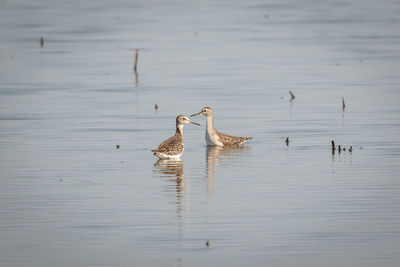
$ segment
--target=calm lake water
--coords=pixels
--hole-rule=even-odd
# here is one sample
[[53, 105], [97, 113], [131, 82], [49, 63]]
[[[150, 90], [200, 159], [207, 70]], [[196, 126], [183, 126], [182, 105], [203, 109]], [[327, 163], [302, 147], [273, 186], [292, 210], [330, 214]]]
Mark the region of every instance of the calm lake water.
[[[313, 1], [309, 0], [259, 1], [155, 1], [20, 1], [2, 0], [0, 7], [0, 266], [399, 266], [400, 255], [400, 1]], [[197, 112], [204, 106], [211, 106], [214, 110], [216, 128], [230, 134], [255, 137], [242, 148], [215, 148], [204, 145], [205, 117], [194, 117], [202, 126], [186, 125], [184, 131], [186, 149], [181, 162], [157, 161], [150, 151], [175, 132], [175, 117], [181, 113], [189, 115]], [[346, 148], [353, 147], [353, 152], [331, 153], [331, 140]], [[133, 71], [135, 48], [140, 48], [137, 76]], [[297, 98], [290, 102], [289, 90], [293, 91]], [[342, 111], [341, 97], [346, 101], [346, 110]], [[44, 37], [44, 46], [40, 47], [39, 37]]]

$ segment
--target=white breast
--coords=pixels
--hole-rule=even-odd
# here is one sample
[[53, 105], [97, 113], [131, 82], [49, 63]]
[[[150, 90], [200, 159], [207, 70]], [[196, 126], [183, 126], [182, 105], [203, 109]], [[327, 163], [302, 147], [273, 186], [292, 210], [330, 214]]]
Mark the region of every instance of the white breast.
[[217, 135], [218, 134], [210, 134], [207, 130], [206, 133], [205, 137], [207, 145], [212, 145], [223, 146], [223, 143], [221, 142], [220, 141]]
[[158, 153], [155, 155], [161, 159], [179, 159], [183, 153], [183, 150], [180, 154], [172, 155], [170, 155], [162, 153]]

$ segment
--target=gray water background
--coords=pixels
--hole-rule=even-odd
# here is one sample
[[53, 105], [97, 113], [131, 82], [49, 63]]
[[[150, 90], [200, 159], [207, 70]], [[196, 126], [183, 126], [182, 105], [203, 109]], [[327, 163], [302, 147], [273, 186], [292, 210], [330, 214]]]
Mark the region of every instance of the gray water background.
[[[0, 6], [0, 266], [399, 266], [400, 256], [400, 1], [289, 1], [122, 1], [16, 1], [2, 0]], [[184, 126], [185, 151], [181, 162], [159, 162], [149, 151], [174, 133], [176, 115], [197, 113], [203, 105], [214, 108], [216, 128], [230, 134], [255, 137], [253, 141], [241, 148], [220, 149], [207, 147], [204, 140], [205, 120], [201, 117], [193, 118], [203, 126]], [[330, 140], [354, 151], [331, 154]], [[140, 48], [137, 77], [133, 71], [135, 48]], [[289, 102], [289, 89], [295, 93], [296, 100]], [[342, 112], [341, 97], [345, 98], [347, 108]], [[42, 49], [39, 42], [41, 35], [45, 39]], [[285, 145], [286, 136], [290, 138], [290, 146]]]

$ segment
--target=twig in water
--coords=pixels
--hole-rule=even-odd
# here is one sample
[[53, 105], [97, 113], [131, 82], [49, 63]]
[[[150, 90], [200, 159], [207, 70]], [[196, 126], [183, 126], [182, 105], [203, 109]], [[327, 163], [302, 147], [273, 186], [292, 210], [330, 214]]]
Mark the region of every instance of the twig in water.
[[131, 51], [136, 51], [135, 55], [135, 59], [134, 68], [133, 68], [135, 72], [137, 72], [138, 58], [138, 54], [139, 50], [143, 50], [143, 48], [130, 48]]
[[345, 111], [346, 106], [345, 101], [343, 96], [342, 98], [342, 110]]
[[332, 155], [336, 154], [335, 153], [335, 148], [336, 150], [334, 140], [331, 140], [332, 148]]
[[138, 73], [139, 72], [135, 71], [135, 86], [138, 87], [139, 85], [139, 80]]
[[137, 72], [138, 57], [138, 53], [139, 49], [137, 48], [136, 47], [135, 61], [134, 67], [134, 71]]

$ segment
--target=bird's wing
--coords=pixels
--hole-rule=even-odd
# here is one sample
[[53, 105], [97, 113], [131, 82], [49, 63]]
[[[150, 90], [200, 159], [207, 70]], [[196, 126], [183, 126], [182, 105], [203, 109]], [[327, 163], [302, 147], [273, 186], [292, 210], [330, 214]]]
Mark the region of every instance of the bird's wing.
[[177, 136], [172, 136], [160, 144], [156, 151], [152, 151], [155, 152], [162, 153], [170, 155], [171, 154], [176, 154], [176, 152], [178, 152], [182, 150], [183, 146], [183, 142], [181, 142]]
[[240, 144], [244, 142], [252, 139], [252, 137], [239, 137], [226, 134], [222, 133], [217, 131], [217, 134], [220, 139], [221, 142], [225, 145], [235, 145]]

